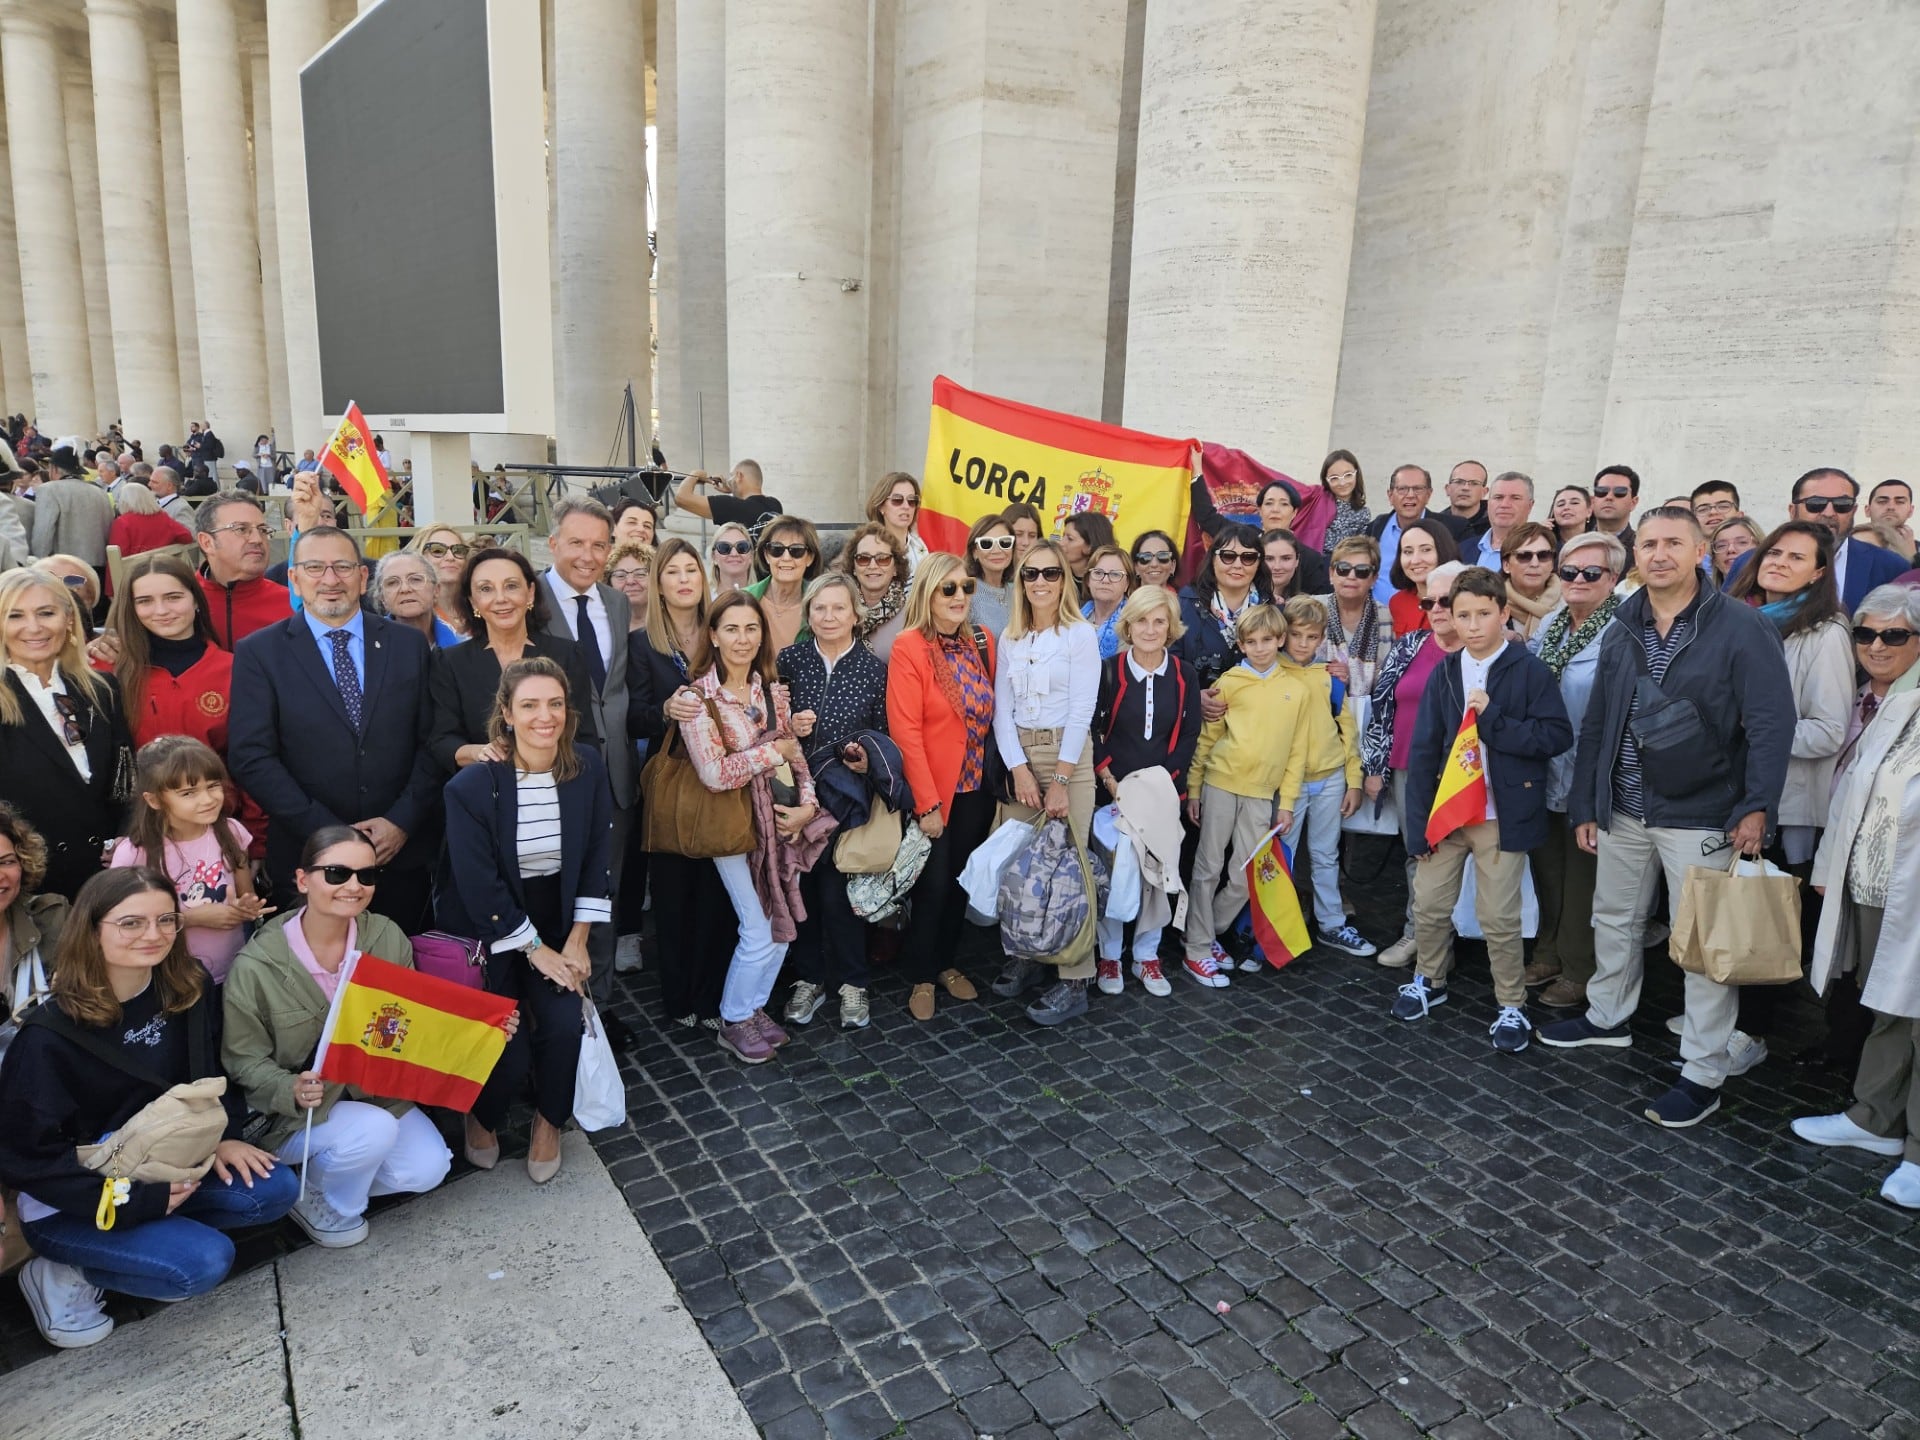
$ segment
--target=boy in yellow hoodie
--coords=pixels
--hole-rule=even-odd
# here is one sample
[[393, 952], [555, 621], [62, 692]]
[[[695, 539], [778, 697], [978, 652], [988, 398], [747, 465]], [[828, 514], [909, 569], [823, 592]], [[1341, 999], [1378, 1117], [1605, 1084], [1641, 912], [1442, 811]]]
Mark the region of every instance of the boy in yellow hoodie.
[[1202, 726], [1188, 778], [1188, 813], [1200, 830], [1191, 883], [1183, 968], [1191, 980], [1207, 988], [1227, 987], [1233, 962], [1216, 938], [1231, 925], [1248, 899], [1244, 868], [1247, 857], [1276, 823], [1286, 832], [1307, 771], [1309, 727], [1303, 722], [1312, 689], [1297, 672], [1282, 667], [1279, 656], [1287, 634], [1287, 621], [1276, 607], [1264, 603], [1247, 609], [1234, 629], [1244, 660], [1219, 678], [1218, 687], [1227, 714]]
[[1315, 656], [1325, 636], [1327, 617], [1323, 602], [1308, 595], [1287, 600], [1283, 613], [1288, 629], [1281, 660], [1282, 667], [1303, 679], [1312, 691], [1304, 719], [1307, 753], [1303, 785], [1297, 797], [1282, 796], [1283, 807], [1298, 813], [1294, 844], [1306, 846], [1310, 856], [1315, 917], [1320, 945], [1357, 957], [1372, 957], [1377, 949], [1348, 922], [1339, 886], [1339, 843], [1342, 819], [1356, 812], [1363, 798], [1362, 771], [1354, 703]]

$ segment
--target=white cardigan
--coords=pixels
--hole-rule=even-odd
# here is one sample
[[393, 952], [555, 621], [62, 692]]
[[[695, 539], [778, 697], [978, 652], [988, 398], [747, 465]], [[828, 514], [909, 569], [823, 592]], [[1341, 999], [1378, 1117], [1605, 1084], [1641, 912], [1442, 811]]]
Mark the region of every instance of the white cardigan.
[[1783, 648], [1792, 680], [1796, 719], [1787, 772], [1778, 811], [1779, 825], [1822, 826], [1826, 821], [1834, 773], [1856, 697], [1855, 662], [1850, 632], [1845, 624], [1836, 619], [1789, 638]]

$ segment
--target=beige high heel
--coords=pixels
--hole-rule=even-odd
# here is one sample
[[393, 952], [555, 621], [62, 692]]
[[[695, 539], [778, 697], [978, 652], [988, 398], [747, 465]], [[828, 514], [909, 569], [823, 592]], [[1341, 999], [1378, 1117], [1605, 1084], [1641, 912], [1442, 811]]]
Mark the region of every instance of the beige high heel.
[[[531, 1154], [531, 1136], [530, 1149], [526, 1162], [526, 1167], [529, 1178], [535, 1185], [543, 1185], [551, 1181], [560, 1171], [563, 1157], [558, 1153], [550, 1160], [536, 1160]], [[536, 1118], [534, 1132], [536, 1137], [546, 1122]], [[556, 1148], [561, 1138], [559, 1130], [554, 1130]]]
[[479, 1146], [474, 1143], [473, 1137], [479, 1127], [469, 1114], [464, 1121], [465, 1130], [464, 1153], [467, 1161], [478, 1169], [491, 1170], [497, 1163], [500, 1153], [497, 1137], [491, 1146]]

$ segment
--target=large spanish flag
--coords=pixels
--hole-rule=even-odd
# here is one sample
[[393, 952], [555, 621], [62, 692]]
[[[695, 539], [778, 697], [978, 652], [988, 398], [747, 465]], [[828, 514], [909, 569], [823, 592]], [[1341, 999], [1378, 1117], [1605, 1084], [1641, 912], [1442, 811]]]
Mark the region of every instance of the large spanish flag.
[[459, 985], [354, 951], [343, 966], [313, 1067], [324, 1080], [356, 1086], [371, 1095], [468, 1111], [507, 1044], [504, 1023], [517, 1006], [514, 1000]]
[[1108, 515], [1123, 546], [1145, 530], [1161, 530], [1178, 540], [1186, 534], [1193, 440], [1160, 437], [966, 390], [942, 375], [934, 381], [928, 451], [922, 483], [921, 536], [930, 547], [959, 554], [974, 521], [1021, 500], [1036, 507], [1048, 533], [1055, 533], [1069, 515], [1092, 510]]
[[1477, 729], [1477, 712], [1469, 706], [1464, 712], [1436, 789], [1434, 802], [1426, 823], [1425, 835], [1429, 845], [1435, 845], [1448, 834], [1460, 827], [1484, 822], [1486, 817], [1487, 791], [1481, 743]]
[[1246, 862], [1246, 875], [1252, 931], [1269, 965], [1280, 969], [1312, 945], [1291, 871], [1291, 857], [1276, 826], [1256, 847]]

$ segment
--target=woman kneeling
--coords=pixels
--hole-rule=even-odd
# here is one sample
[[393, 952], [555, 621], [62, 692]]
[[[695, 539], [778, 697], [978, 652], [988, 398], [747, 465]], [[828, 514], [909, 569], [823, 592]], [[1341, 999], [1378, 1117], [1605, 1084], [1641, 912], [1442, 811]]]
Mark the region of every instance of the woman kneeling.
[[225, 985], [223, 1062], [251, 1109], [266, 1118], [257, 1139], [286, 1163], [305, 1166], [304, 1195], [290, 1215], [317, 1245], [335, 1249], [357, 1244], [369, 1234], [364, 1214], [371, 1195], [426, 1192], [438, 1186], [449, 1171], [451, 1154], [432, 1121], [411, 1103], [368, 1096], [356, 1087], [322, 1081], [310, 1066], [348, 955], [356, 951], [412, 969], [411, 944], [395, 923], [368, 910], [379, 876], [374, 849], [355, 829], [328, 825], [307, 838], [294, 878], [307, 903], [283, 920], [271, 920], [239, 951]]
[[294, 1201], [298, 1179], [267, 1152], [239, 1139], [247, 1106], [231, 1085], [225, 1096], [228, 1125], [213, 1151], [210, 1171], [197, 1181], [112, 1183], [80, 1163], [75, 1147], [101, 1141], [176, 1084], [220, 1075], [220, 994], [184, 942], [174, 886], [167, 876], [142, 866], [97, 873], [80, 888], [65, 928], [47, 1002], [30, 1013], [0, 1067], [0, 1181], [18, 1188], [23, 1234], [37, 1253], [20, 1271], [21, 1288], [43, 1337], [60, 1348], [79, 1348], [105, 1339], [114, 1326], [100, 1303], [105, 1289], [165, 1302], [209, 1292], [227, 1277], [235, 1248], [223, 1231], [268, 1223], [284, 1215]]

